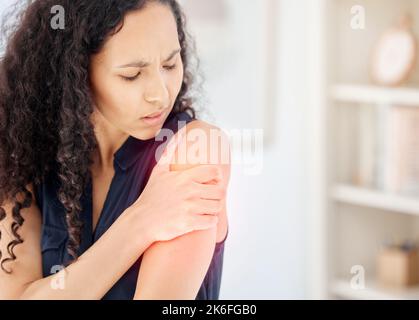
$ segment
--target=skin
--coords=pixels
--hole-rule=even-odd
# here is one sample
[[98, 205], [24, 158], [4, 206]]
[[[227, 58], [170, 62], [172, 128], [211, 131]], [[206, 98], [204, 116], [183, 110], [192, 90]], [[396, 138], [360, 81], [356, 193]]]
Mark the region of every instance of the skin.
[[[183, 76], [183, 66], [181, 57], [176, 24], [171, 10], [166, 6], [156, 3], [150, 3], [144, 9], [127, 14], [124, 23], [124, 27], [106, 43], [102, 51], [91, 59], [91, 66], [90, 75], [92, 91], [94, 95], [95, 109], [93, 116], [96, 136], [99, 146], [99, 151], [96, 155], [92, 169], [93, 175], [93, 215], [94, 227], [97, 222], [114, 173], [113, 164], [113, 155], [130, 134], [139, 139], [149, 139], [155, 137], [162, 126], [151, 126], [138, 119], [150, 114], [165, 110], [165, 119], [169, 115], [181, 87]], [[190, 127], [195, 129], [210, 130], [212, 126], [202, 121]], [[137, 61], [148, 63], [146, 67], [134, 66]], [[189, 168], [194, 164], [190, 162], [190, 166], [178, 166], [173, 169]], [[128, 81], [123, 78], [131, 78], [141, 73], [134, 81]], [[221, 232], [216, 240], [221, 240], [225, 234]], [[221, 230], [226, 230], [226, 225], [221, 225]], [[220, 223], [225, 224], [225, 218]]]
[[[113, 175], [113, 155], [130, 134], [139, 139], [150, 139], [156, 135], [162, 126], [150, 126], [139, 118], [164, 110], [166, 119], [170, 112], [181, 87], [183, 76], [183, 67], [181, 57], [179, 52], [169, 60], [165, 61], [172, 53], [180, 48], [177, 33], [176, 23], [169, 8], [158, 4], [149, 4], [142, 10], [130, 13], [125, 17], [124, 26], [119, 32], [108, 40], [103, 49], [99, 54], [91, 58], [90, 81], [95, 104], [95, 109], [92, 119], [95, 126], [95, 132], [99, 147], [99, 151], [94, 158], [94, 164], [92, 168], [94, 192], [93, 219], [95, 226]], [[141, 68], [133, 66], [121, 67], [139, 60], [151, 64], [145, 68]], [[133, 81], [128, 81], [123, 77], [132, 77], [142, 73]]]
[[[149, 139], [156, 135], [161, 126], [153, 127], [137, 120], [141, 117], [164, 110], [167, 118], [181, 87], [183, 76], [183, 66], [181, 58], [176, 23], [170, 8], [159, 4], [149, 4], [145, 9], [127, 14], [122, 30], [111, 38], [100, 53], [92, 59], [91, 81], [97, 107], [95, 111], [96, 133], [100, 149], [93, 171], [98, 174], [93, 179], [94, 193], [93, 217], [96, 224], [113, 176], [113, 154], [129, 135], [142, 139]], [[225, 203], [215, 235], [208, 232], [198, 232], [166, 242], [156, 243], [145, 252], [138, 281], [136, 298], [177, 298], [182, 295], [192, 298], [198, 284], [202, 282], [211, 259], [215, 241], [219, 242], [225, 237], [227, 230]], [[208, 133], [215, 128], [201, 120], [188, 125], [188, 131], [195, 129], [203, 130]], [[171, 170], [183, 170], [199, 164], [193, 163], [181, 164], [175, 162]], [[139, 60], [148, 63], [146, 67], [132, 66]], [[127, 81], [122, 77], [134, 77], [141, 73], [134, 81]], [[229, 177], [229, 167], [224, 166], [224, 176]], [[170, 253], [174, 251], [178, 252], [176, 260]], [[185, 288], [183, 284], [191, 284]], [[190, 252], [195, 254], [192, 259]], [[179, 274], [173, 278], [173, 273]]]
[[[19, 231], [25, 242], [14, 249], [18, 259], [8, 265], [13, 271], [13, 276], [0, 272], [0, 299], [100, 299], [137, 259], [139, 255], [144, 254], [138, 278], [135, 299], [194, 299], [208, 269], [216, 243], [225, 238], [227, 227], [226, 202], [224, 197], [217, 227], [187, 233], [168, 241], [152, 241], [150, 236], [138, 237], [138, 233], [148, 235], [147, 226], [136, 221], [137, 216], [128, 210], [120, 216], [100, 239], [96, 242], [75, 262], [57, 275], [67, 274], [65, 291], [50, 288], [55, 275], [42, 278], [40, 238], [41, 234], [41, 212], [35, 203], [21, 212], [25, 222]], [[93, 205], [94, 225], [96, 225], [113, 175], [113, 155], [129, 135], [142, 139], [152, 138], [161, 130], [161, 125], [152, 127], [138, 119], [160, 110], [166, 110], [165, 119], [169, 113], [179, 92], [183, 76], [181, 56], [177, 53], [170, 61], [165, 61], [169, 54], [180, 48], [174, 18], [169, 8], [160, 4], [152, 3], [141, 10], [129, 13], [120, 32], [109, 39], [101, 52], [92, 58], [90, 78], [95, 107], [92, 117], [99, 146], [92, 168], [93, 180]], [[189, 147], [195, 143], [191, 137], [194, 130], [201, 130], [207, 138], [199, 152], [217, 152], [228, 147], [228, 139], [222, 134], [221, 145], [212, 145], [209, 141], [209, 132], [220, 129], [199, 120], [187, 124], [185, 144]], [[11, 222], [11, 202], [4, 205], [8, 217], [0, 225], [3, 236], [0, 242], [0, 250], [7, 253], [7, 244], [11, 239], [8, 232]], [[178, 161], [176, 155], [170, 165], [169, 170], [181, 172], [202, 166], [206, 161]], [[222, 170], [222, 187], [227, 188], [230, 172], [230, 164], [213, 164]], [[121, 68], [117, 67], [140, 59], [150, 63], [146, 68]], [[133, 82], [124, 80], [120, 76], [132, 77], [140, 72], [141, 76]], [[117, 259], [108, 252], [119, 252]], [[176, 64], [174, 69], [164, 68]], [[28, 185], [29, 190], [33, 191], [33, 185]], [[96, 272], [98, 265], [102, 272]]]

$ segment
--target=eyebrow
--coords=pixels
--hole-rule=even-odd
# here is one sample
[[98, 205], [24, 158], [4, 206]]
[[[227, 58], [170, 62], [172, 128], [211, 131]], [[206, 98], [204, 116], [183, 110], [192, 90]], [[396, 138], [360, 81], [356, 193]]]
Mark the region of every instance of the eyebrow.
[[[139, 60], [140, 61], [135, 61], [130, 63], [118, 66], [117, 68], [138, 67], [139, 68], [141, 68], [149, 66], [150, 63], [145, 61]], [[172, 59], [175, 55], [181, 51], [181, 49], [176, 49], [162, 62], [167, 62]]]

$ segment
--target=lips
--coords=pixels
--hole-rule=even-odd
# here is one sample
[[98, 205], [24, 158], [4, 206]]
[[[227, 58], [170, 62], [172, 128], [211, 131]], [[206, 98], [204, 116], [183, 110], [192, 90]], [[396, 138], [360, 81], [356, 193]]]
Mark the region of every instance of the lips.
[[156, 112], [147, 116], [143, 117], [144, 118], [156, 118], [160, 116], [163, 112], [163, 111], [159, 112]]
[[165, 117], [166, 109], [160, 112], [156, 112], [149, 115], [141, 118], [142, 121], [148, 125], [155, 126], [159, 125], [163, 123]]

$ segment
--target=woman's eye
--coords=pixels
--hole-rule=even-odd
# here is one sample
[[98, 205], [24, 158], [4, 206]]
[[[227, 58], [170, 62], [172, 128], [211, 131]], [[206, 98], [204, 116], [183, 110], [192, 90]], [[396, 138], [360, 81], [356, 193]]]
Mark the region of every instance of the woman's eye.
[[169, 66], [168, 66], [163, 67], [167, 70], [172, 70], [176, 68], [176, 64]]
[[[137, 79], [141, 73], [141, 72], [137, 74], [136, 75], [131, 77], [127, 76], [122, 76], [121, 74], [121, 78], [126, 81], [133, 81]], [[164, 66], [165, 69], [168, 70], [172, 70], [176, 68], [176, 64], [168, 66]]]
[[140, 74], [141, 73], [136, 74], [135, 76], [129, 77], [125, 76], [121, 76], [122, 79], [126, 81], [133, 81], [137, 79]]

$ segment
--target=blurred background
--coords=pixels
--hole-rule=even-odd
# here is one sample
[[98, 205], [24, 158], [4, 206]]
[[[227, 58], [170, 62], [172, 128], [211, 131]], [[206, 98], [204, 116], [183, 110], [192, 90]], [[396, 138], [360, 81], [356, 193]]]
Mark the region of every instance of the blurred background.
[[[232, 174], [228, 197], [229, 232], [226, 244], [220, 299], [419, 299], [419, 257], [417, 239], [419, 228], [419, 74], [417, 64], [417, 38], [419, 34], [419, 1], [412, 0], [179, 0], [186, 12], [190, 33], [195, 37], [203, 82], [198, 92], [202, 118], [220, 127], [230, 134], [233, 151]], [[1, 10], [14, 1], [0, 0]]]
[[[207, 119], [226, 129], [256, 130], [262, 127], [264, 134], [263, 150], [258, 149], [255, 154], [262, 153], [263, 167], [254, 174], [248, 174], [243, 163], [234, 164], [229, 196], [230, 233], [226, 248], [221, 297], [228, 299], [419, 299], [419, 265], [417, 240], [419, 205], [419, 101], [417, 57], [417, 37], [419, 33], [419, 2], [414, 0], [297, 0], [262, 0], [258, 1], [218, 0], [183, 0], [206, 80], [204, 87]], [[240, 144], [233, 144], [234, 154], [241, 154]], [[258, 142], [243, 139], [242, 146], [248, 143], [255, 146]]]

